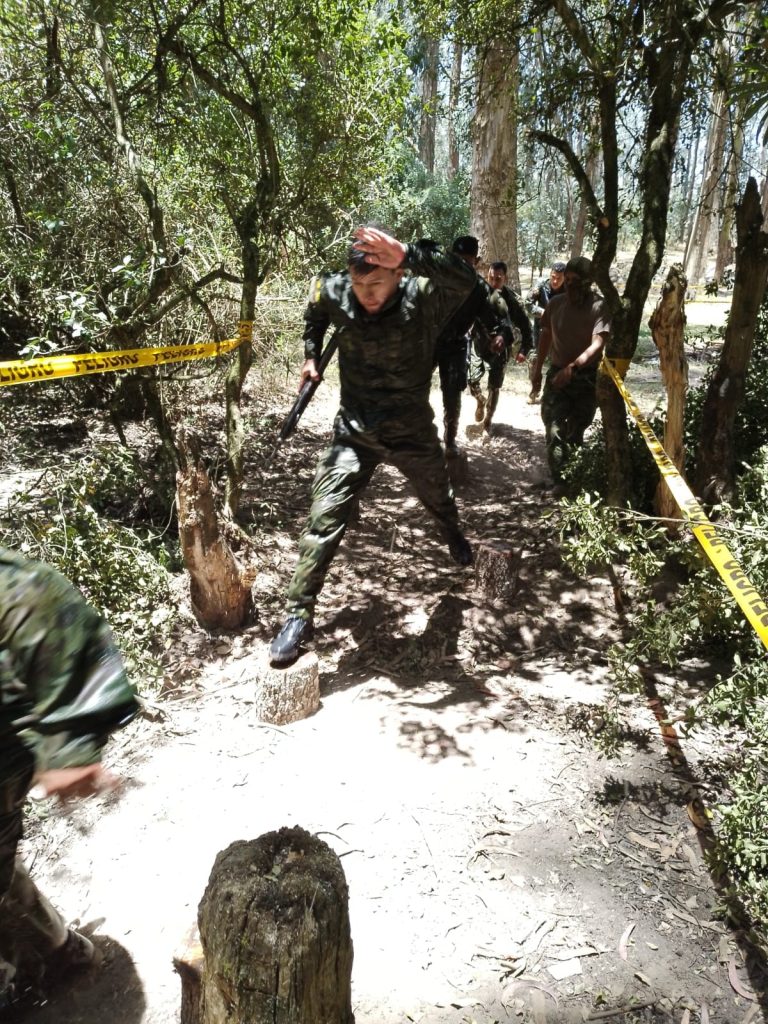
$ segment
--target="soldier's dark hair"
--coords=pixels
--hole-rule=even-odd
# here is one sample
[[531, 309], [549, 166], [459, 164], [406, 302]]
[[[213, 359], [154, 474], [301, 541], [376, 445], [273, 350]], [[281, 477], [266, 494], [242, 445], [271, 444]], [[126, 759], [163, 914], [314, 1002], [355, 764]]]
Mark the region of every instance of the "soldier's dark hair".
[[551, 267], [551, 271], [559, 273], [564, 273], [566, 267], [566, 263], [562, 261], [555, 261]]
[[[381, 269], [379, 265], [367, 262], [365, 253], [355, 247], [353, 241], [350, 245], [347, 251], [347, 268], [354, 271], [355, 275], [359, 277], [367, 275], [376, 270]], [[377, 222], [366, 222], [363, 227], [373, 228], [381, 231], [388, 235], [392, 235], [391, 229]]]
[[454, 241], [452, 247], [452, 252], [459, 255], [465, 255], [477, 257], [479, 253], [479, 240], [473, 236], [466, 235], [457, 237]]
[[497, 271], [502, 273], [506, 276], [508, 272], [508, 268], [506, 262], [499, 260], [500, 261], [495, 261], [490, 264], [490, 270]]

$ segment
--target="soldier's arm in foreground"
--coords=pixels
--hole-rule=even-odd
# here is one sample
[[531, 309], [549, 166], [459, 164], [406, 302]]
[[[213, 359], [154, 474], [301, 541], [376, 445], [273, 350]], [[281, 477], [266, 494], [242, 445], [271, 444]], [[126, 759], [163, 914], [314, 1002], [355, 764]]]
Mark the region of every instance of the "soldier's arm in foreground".
[[519, 329], [521, 336], [520, 354], [524, 357], [530, 351], [533, 346], [533, 336], [530, 321], [521, 304], [512, 290], [508, 288], [508, 292], [505, 296], [509, 317], [513, 326]]
[[322, 274], [314, 277], [310, 285], [309, 300], [304, 312], [305, 327], [303, 337], [305, 359], [300, 372], [299, 392], [307, 379], [318, 383], [321, 379], [318, 367], [324, 338], [330, 322], [330, 316], [328, 305], [327, 285], [330, 275]]
[[547, 306], [542, 317], [541, 330], [535, 360], [530, 374], [531, 386], [531, 397], [538, 395], [541, 389], [543, 365], [549, 353], [552, 342], [552, 332], [550, 319], [549, 306]]

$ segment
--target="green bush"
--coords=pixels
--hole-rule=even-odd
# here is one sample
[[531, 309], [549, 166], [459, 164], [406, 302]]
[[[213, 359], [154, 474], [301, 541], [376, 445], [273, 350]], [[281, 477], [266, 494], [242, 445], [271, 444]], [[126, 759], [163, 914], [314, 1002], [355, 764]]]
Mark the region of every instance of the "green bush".
[[143, 691], [160, 681], [161, 671], [158, 658], [177, 612], [170, 586], [167, 553], [160, 536], [147, 530], [141, 534], [99, 513], [98, 507], [108, 500], [111, 488], [119, 486], [117, 478], [95, 459], [78, 465], [68, 473], [55, 474], [50, 470], [36, 485], [36, 494], [17, 493], [7, 507], [0, 525], [0, 543], [53, 566], [71, 581], [110, 623], [134, 681]]

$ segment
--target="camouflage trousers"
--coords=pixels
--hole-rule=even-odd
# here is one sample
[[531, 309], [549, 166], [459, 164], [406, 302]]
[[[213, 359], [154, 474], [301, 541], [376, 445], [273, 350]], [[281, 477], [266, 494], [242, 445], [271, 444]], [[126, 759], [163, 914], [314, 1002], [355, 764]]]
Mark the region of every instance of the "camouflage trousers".
[[67, 928], [62, 918], [35, 886], [17, 854], [17, 849], [22, 833], [22, 810], [32, 778], [33, 770], [31, 763], [26, 771], [12, 778], [7, 778], [0, 782], [0, 993], [13, 981], [34, 982], [42, 971], [44, 962], [67, 939]]
[[467, 355], [468, 341], [466, 337], [460, 337], [450, 343], [445, 343], [438, 359], [438, 366], [444, 413], [446, 444], [455, 442], [461, 409], [461, 396], [467, 385], [468, 362]]
[[361, 429], [341, 412], [336, 418], [332, 443], [321, 457], [312, 486], [312, 501], [308, 522], [299, 540], [299, 560], [288, 589], [287, 614], [310, 619], [328, 569], [346, 530], [357, 497], [369, 482], [377, 466], [383, 463], [395, 466], [411, 484], [417, 496], [436, 521], [444, 539], [449, 540], [460, 532], [458, 514], [444, 458], [434, 423], [426, 417], [410, 425], [408, 432], [397, 436], [390, 433], [385, 440], [380, 433]]
[[507, 351], [484, 358], [473, 347], [471, 357], [469, 372], [469, 386], [474, 396], [479, 392], [482, 379], [487, 372], [489, 390], [500, 390], [503, 386], [508, 357]]
[[550, 471], [555, 484], [563, 481], [563, 470], [572, 448], [583, 443], [584, 433], [593, 421], [597, 410], [596, 387], [596, 367], [574, 371], [570, 384], [560, 389], [555, 389], [552, 384], [553, 377], [559, 372], [560, 367], [551, 367], [546, 375], [541, 404], [541, 415], [545, 426], [547, 455]]

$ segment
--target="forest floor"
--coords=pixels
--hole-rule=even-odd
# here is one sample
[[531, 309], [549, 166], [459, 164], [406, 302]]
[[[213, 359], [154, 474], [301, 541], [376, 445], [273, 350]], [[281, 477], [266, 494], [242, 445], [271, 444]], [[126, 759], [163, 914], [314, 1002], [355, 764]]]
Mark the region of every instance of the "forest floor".
[[[181, 987], [170, 963], [191, 927], [216, 854], [234, 841], [295, 824], [321, 835], [341, 857], [349, 886], [354, 957], [353, 1006], [357, 1024], [625, 1021], [747, 1024], [768, 1019], [752, 991], [764, 987], [743, 935], [729, 928], [704, 858], [701, 808], [713, 740], [697, 733], [669, 756], [651, 709], [641, 697], [630, 697], [633, 728], [616, 759], [601, 758], [588, 733], [600, 729], [600, 705], [607, 687], [607, 650], [623, 629], [609, 579], [578, 580], [564, 567], [559, 553], [557, 504], [548, 493], [540, 409], [525, 402], [529, 383], [522, 367], [510, 368], [492, 437], [483, 441], [472, 421], [473, 401], [463, 403], [471, 481], [457, 493], [471, 540], [504, 540], [520, 556], [517, 595], [505, 605], [489, 605], [474, 588], [474, 573], [454, 566], [419, 505], [393, 470], [380, 469], [362, 501], [362, 520], [347, 534], [319, 603], [315, 649], [320, 663], [322, 707], [307, 720], [278, 728], [254, 720], [254, 693], [293, 563], [314, 461], [327, 436], [336, 396], [326, 383], [278, 463], [254, 465], [249, 501], [274, 507], [275, 525], [264, 537], [256, 625], [236, 636], [212, 636], [188, 625], [171, 652], [171, 683], [109, 747], [108, 765], [126, 779], [121, 792], [64, 808], [35, 808], [23, 850], [36, 878], [69, 920], [93, 936], [105, 957], [103, 965], [22, 1018], [32, 1024], [162, 1024], [178, 1020]], [[680, 706], [705, 680], [682, 677], [670, 682]], [[637, 374], [644, 408], [652, 407], [660, 387]]]

